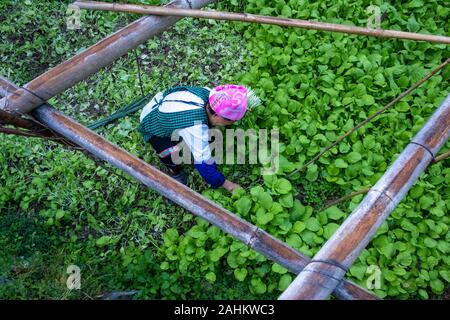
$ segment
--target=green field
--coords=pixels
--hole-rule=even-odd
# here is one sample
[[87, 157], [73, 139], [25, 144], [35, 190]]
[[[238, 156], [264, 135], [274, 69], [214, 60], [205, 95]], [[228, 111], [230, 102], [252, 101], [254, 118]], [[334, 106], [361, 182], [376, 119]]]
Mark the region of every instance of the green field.
[[[286, 177], [347, 130], [389, 102], [450, 56], [450, 46], [429, 43], [386, 39], [253, 24], [183, 19], [172, 28], [136, 49], [141, 65], [145, 93], [155, 93], [177, 84], [212, 86], [227, 83], [239, 83], [252, 86], [264, 103], [235, 127], [279, 129], [281, 140], [281, 168], [273, 178], [261, 177], [259, 165], [222, 165], [225, 175], [245, 188], [234, 193], [208, 189], [198, 174], [191, 170], [190, 187], [309, 256], [313, 256], [364, 197], [359, 196], [323, 211], [324, 203], [375, 184], [448, 93], [450, 74], [448, 66], [392, 109], [350, 136], [304, 172]], [[95, 299], [111, 291], [139, 290], [136, 299], [276, 299], [293, 279], [294, 275], [207, 223], [193, 216], [109, 165], [49, 141], [0, 134], [0, 299]], [[443, 299], [448, 292], [450, 279], [450, 163], [448, 159], [428, 168], [388, 219], [346, 276], [365, 288], [369, 275], [367, 268], [373, 264], [381, 269], [381, 287], [373, 292], [387, 299]], [[0, 0], [0, 74], [22, 85], [134, 20], [138, 15], [82, 11], [82, 30], [67, 30], [66, 23], [68, 1]], [[366, 26], [368, 15], [366, 7], [377, 4], [384, 14], [381, 28], [450, 36], [450, 10], [444, 1], [381, 1], [231, 0], [210, 6], [216, 9]], [[87, 125], [113, 112], [141, 96], [135, 53], [131, 52], [112, 65], [49, 101], [53, 106], [80, 122]], [[101, 135], [158, 168], [161, 164], [149, 145], [145, 145], [137, 130], [140, 116], [136, 113], [97, 130]], [[67, 290], [67, 266], [78, 265], [82, 273], [82, 290]], [[138, 3], [160, 3], [156, 1], [128, 1]], [[442, 151], [450, 149], [448, 141]]]

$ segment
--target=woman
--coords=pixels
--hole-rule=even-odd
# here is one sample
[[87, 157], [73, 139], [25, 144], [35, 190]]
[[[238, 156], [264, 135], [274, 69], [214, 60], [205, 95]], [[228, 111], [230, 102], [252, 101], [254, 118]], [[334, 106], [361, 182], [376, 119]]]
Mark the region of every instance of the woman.
[[243, 86], [230, 84], [216, 87], [211, 90], [207, 88], [182, 86], [173, 88], [157, 94], [144, 108], [140, 117], [141, 122], [139, 129], [145, 141], [151, 144], [164, 164], [168, 167], [170, 175], [183, 184], [187, 184], [187, 176], [180, 165], [175, 164], [172, 159], [172, 154], [178, 151], [177, 143], [170, 138], [176, 129], [179, 135], [185, 142], [193, 155], [195, 167], [204, 180], [213, 188], [223, 187], [230, 192], [239, 187], [239, 185], [230, 181], [219, 171], [216, 163], [211, 155], [208, 132], [209, 128], [215, 126], [228, 126], [243, 118], [249, 108], [258, 105], [260, 101], [252, 92]]

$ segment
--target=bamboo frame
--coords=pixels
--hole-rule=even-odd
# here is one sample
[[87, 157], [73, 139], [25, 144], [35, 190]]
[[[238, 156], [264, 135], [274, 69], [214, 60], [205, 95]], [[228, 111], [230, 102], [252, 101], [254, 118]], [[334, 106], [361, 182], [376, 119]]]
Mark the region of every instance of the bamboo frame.
[[[57, 111], [51, 105], [46, 104], [35, 109], [32, 113], [39, 121], [68, 140], [85, 149], [84, 150], [98, 158], [103, 160], [133, 177], [148, 187], [156, 191], [189, 211], [193, 214], [204, 219], [263, 255], [297, 275], [309, 261], [308, 257], [243, 219], [226, 210], [187, 187], [178, 182], [147, 163], [139, 159], [68, 117]], [[366, 290], [349, 281], [345, 280], [336, 288], [335, 296], [342, 299], [366, 299], [373, 300], [378, 298]]]
[[373, 29], [354, 26], [295, 19], [258, 15], [243, 13], [234, 13], [215, 11], [187, 9], [169, 8], [154, 6], [131, 4], [111, 3], [92, 1], [77, 1], [73, 4], [83, 9], [98, 10], [146, 14], [165, 16], [190, 17], [208, 19], [235, 21], [265, 24], [316, 30], [378, 37], [433, 42], [437, 43], [450, 44], [450, 37], [423, 34], [393, 30]]
[[326, 243], [280, 297], [278, 299], [326, 299], [373, 237], [378, 229], [407, 193], [419, 176], [433, 160], [438, 151], [446, 142], [450, 136], [450, 93], [433, 114], [419, 132], [386, 172], [372, 188], [360, 204]]

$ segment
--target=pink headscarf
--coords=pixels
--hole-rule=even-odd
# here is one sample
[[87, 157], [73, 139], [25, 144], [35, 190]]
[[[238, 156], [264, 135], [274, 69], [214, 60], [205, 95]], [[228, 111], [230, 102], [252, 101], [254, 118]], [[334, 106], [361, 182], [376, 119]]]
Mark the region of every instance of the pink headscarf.
[[229, 120], [236, 121], [242, 119], [245, 114], [247, 110], [247, 90], [244, 86], [229, 84], [216, 87], [210, 92], [209, 99], [209, 103], [212, 109], [217, 114]]

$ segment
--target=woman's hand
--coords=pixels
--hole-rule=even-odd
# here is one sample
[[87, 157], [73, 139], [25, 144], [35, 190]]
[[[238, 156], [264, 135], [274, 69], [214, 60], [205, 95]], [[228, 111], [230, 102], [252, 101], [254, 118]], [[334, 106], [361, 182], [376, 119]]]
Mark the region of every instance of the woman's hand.
[[224, 185], [223, 183], [223, 187], [228, 191], [231, 192], [236, 189], [241, 187], [239, 186], [241, 185], [239, 185], [228, 180], [225, 180]]

